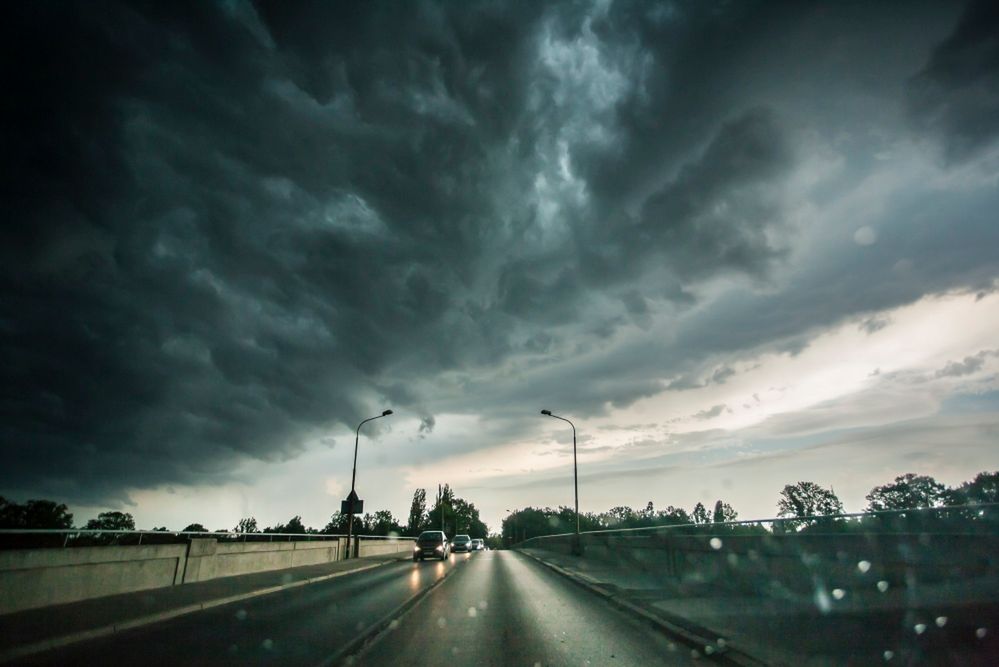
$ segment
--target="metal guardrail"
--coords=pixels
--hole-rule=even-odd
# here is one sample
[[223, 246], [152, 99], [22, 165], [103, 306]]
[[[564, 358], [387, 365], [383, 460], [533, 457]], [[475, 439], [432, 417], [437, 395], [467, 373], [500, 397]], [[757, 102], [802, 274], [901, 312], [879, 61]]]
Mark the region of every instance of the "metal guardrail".
[[[163, 538], [171, 538], [171, 543], [199, 537], [206, 538], [214, 537], [222, 541], [247, 542], [273, 542], [277, 538], [282, 538], [286, 541], [301, 541], [330, 540], [346, 538], [346, 534], [302, 533], [288, 533], [204, 531], [120, 530], [94, 529], [0, 529], [0, 548], [8, 546], [9, 538], [21, 537], [26, 538], [62, 537], [61, 544], [63, 548], [70, 547], [75, 542], [86, 542], [88, 537], [92, 543], [85, 546], [101, 546], [133, 544], [141, 545], [146, 537], [146, 543], [164, 543]], [[358, 540], [386, 540], [413, 541], [414, 537], [394, 535], [355, 535]], [[47, 544], [45, 539], [37, 539], [38, 546], [56, 546], [57, 539]], [[127, 539], [135, 535], [135, 540]], [[25, 539], [27, 543], [33, 540]]]
[[[763, 526], [770, 523], [769, 533], [779, 532], [784, 527], [810, 523], [816, 526], [842, 524], [846, 521], [866, 518], [877, 519], [882, 517], [905, 520], [923, 518], [919, 515], [934, 514], [954, 514], [949, 517], [934, 517], [946, 520], [961, 519], [967, 521], [983, 520], [994, 523], [999, 527], [999, 503], [981, 503], [977, 504], [955, 505], [869, 512], [845, 513], [833, 515], [812, 515], [804, 517], [782, 517], [721, 522], [670, 524], [625, 528], [610, 528], [580, 532], [580, 536], [591, 535], [668, 531], [692, 531], [703, 532], [726, 527]], [[530, 537], [510, 546], [524, 546], [531, 542], [544, 539], [572, 537], [575, 533], [558, 533]], [[820, 535], [821, 533], [809, 531], [808, 535]], [[794, 535], [796, 531], [790, 530], [786, 534]]]

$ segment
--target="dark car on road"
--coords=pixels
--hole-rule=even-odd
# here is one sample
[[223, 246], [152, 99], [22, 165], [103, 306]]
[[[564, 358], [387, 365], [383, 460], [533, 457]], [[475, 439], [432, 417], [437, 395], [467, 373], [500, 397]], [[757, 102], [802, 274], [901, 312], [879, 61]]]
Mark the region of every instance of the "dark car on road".
[[472, 544], [472, 540], [469, 535], [460, 534], [455, 536], [452, 545], [452, 551], [457, 552], [468, 552], [473, 550]]
[[426, 558], [438, 558], [443, 560], [448, 557], [450, 550], [450, 544], [447, 537], [443, 531], [424, 531], [419, 536], [414, 547], [413, 558], [414, 562], [418, 560], [423, 560]]

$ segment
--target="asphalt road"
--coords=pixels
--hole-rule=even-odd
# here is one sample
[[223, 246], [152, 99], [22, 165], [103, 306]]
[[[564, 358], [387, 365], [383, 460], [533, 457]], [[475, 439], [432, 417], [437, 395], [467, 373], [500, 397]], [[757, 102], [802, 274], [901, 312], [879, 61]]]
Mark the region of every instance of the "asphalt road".
[[525, 665], [681, 665], [693, 663], [688, 649], [669, 641], [658, 632], [616, 610], [586, 590], [516, 552], [496, 551], [480, 553], [433, 591], [355, 661], [360, 665]]
[[[18, 664], [43, 665], [221, 665], [270, 664], [315, 666], [351, 662], [373, 665], [477, 663], [487, 665], [611, 665], [686, 664], [689, 651], [611, 607], [588, 592], [520, 554], [505, 551], [452, 555], [448, 561], [402, 562], [216, 608], [32, 657]], [[343, 656], [343, 649], [370, 628], [390, 619], [391, 623], [366, 650], [355, 656]], [[400, 615], [392, 612], [436, 584], [430, 592]]]

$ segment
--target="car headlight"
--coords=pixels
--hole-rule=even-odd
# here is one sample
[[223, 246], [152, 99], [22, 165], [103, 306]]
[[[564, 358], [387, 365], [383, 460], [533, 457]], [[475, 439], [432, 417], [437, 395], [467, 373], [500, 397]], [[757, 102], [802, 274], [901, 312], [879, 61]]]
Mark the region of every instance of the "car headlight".
[[443, 546], [437, 546], [436, 549], [436, 551], [443, 551]]
[[414, 551], [420, 551], [420, 547], [419, 545], [415, 545], [414, 547]]

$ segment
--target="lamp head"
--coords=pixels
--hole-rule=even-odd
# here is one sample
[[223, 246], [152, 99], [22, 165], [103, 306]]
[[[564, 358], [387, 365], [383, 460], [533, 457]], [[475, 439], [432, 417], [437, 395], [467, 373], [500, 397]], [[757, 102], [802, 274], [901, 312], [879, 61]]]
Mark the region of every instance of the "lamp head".
[[551, 416], [551, 411], [546, 409], [542, 409], [544, 410], [541, 410], [541, 414], [544, 415]]
[[386, 409], [388, 410], [383, 411], [382, 416], [388, 416], [393, 414], [393, 411], [390, 409]]

